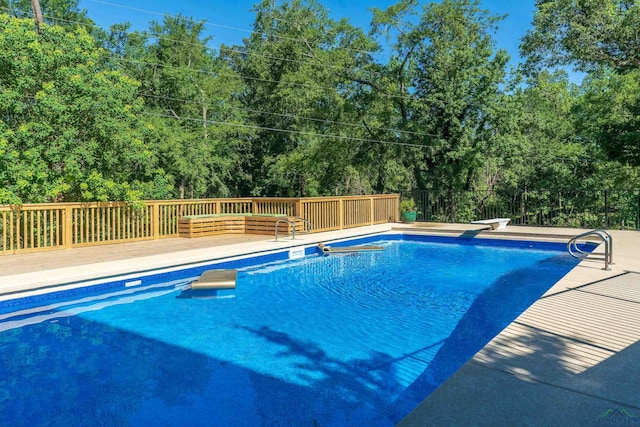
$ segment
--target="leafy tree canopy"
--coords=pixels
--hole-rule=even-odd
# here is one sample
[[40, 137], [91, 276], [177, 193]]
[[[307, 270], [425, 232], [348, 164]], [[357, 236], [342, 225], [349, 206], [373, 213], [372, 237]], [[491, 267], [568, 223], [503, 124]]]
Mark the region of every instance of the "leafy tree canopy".
[[93, 38], [80, 26], [72, 31], [58, 26], [43, 25], [38, 33], [33, 30], [33, 21], [26, 19], [16, 19], [4, 14], [0, 16], [0, 133], [0, 182], [5, 200], [16, 201], [42, 202], [72, 200], [128, 200], [140, 198], [146, 183], [153, 183], [157, 172], [154, 167], [155, 156], [144, 144], [146, 130], [138, 114], [142, 107], [142, 101], [137, 95], [138, 83], [120, 72], [100, 68], [102, 51], [97, 47]]
[[623, 70], [640, 67], [640, 34], [637, 30], [640, 26], [640, 3], [636, 0], [536, 0], [536, 10], [532, 29], [528, 31], [521, 47], [523, 56], [527, 58], [526, 69], [531, 72], [545, 66], [550, 67], [576, 65], [579, 70], [591, 71], [601, 66], [607, 66], [617, 70]]

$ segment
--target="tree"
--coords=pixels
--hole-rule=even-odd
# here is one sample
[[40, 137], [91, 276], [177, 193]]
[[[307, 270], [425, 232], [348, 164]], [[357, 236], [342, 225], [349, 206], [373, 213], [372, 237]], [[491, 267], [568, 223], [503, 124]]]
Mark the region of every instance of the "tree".
[[[145, 98], [151, 123], [156, 135], [154, 147], [160, 158], [160, 166], [172, 176], [179, 191], [179, 197], [217, 197], [238, 194], [237, 185], [247, 176], [242, 167], [246, 143], [253, 130], [245, 126], [244, 114], [239, 108], [238, 94], [243, 91], [242, 82], [225, 61], [217, 57], [207, 46], [208, 39], [202, 37], [204, 22], [197, 22], [189, 18], [167, 16], [162, 23], [152, 22], [149, 31], [144, 37], [155, 41], [147, 45], [146, 54], [141, 54], [137, 37], [129, 35], [122, 55], [128, 70], [142, 81], [141, 94]], [[128, 52], [133, 58], [126, 58]]]
[[[51, 25], [56, 25], [68, 28], [76, 28], [78, 25], [86, 27], [89, 32], [93, 27], [93, 21], [88, 18], [86, 9], [79, 9], [79, 0], [39, 0], [43, 17], [43, 21]], [[20, 18], [33, 18], [32, 13], [31, 0], [0, 0], [0, 13], [6, 13], [12, 16]]]
[[574, 63], [579, 69], [590, 73], [585, 82], [585, 92], [577, 111], [577, 123], [584, 140], [594, 142], [610, 159], [634, 166], [640, 165], [640, 115], [640, 99], [638, 95], [638, 71], [640, 67], [640, 35], [637, 30], [640, 26], [640, 3], [635, 0], [539, 0], [536, 4], [538, 8], [534, 20], [534, 28], [527, 33], [522, 45], [523, 54], [527, 56], [527, 69], [534, 72], [544, 66], [563, 66]]
[[146, 132], [138, 115], [142, 108], [142, 100], [136, 96], [138, 82], [115, 71], [100, 69], [102, 52], [97, 46], [93, 38], [81, 27], [70, 30], [57, 26], [42, 25], [39, 33], [34, 32], [32, 20], [11, 18], [5, 14], [0, 16], [0, 100], [0, 186], [4, 188], [3, 201], [38, 202], [89, 200], [135, 200], [144, 196], [146, 190], [157, 194], [160, 189], [150, 190], [155, 185], [166, 186], [154, 163], [155, 157], [145, 144]]
[[454, 190], [471, 190], [483, 163], [483, 154], [492, 140], [491, 109], [500, 99], [500, 86], [506, 77], [505, 66], [509, 58], [504, 50], [493, 51], [494, 43], [490, 34], [501, 17], [492, 15], [478, 7], [478, 2], [469, 0], [445, 0], [441, 3], [428, 3], [420, 14], [416, 14], [417, 0], [404, 0], [384, 11], [375, 10], [374, 30], [395, 34], [394, 56], [387, 66], [388, 76], [395, 76], [397, 111], [407, 130], [414, 132], [411, 139], [425, 147], [415, 151], [405, 161], [406, 166], [412, 168], [419, 189], [432, 188]]
[[369, 62], [376, 45], [359, 29], [354, 28], [345, 20], [336, 21], [329, 19], [327, 10], [313, 0], [296, 0], [278, 5], [273, 0], [265, 0], [255, 7], [256, 19], [253, 32], [243, 45], [222, 49], [235, 69], [244, 77], [247, 90], [243, 99], [259, 130], [254, 140], [248, 169], [255, 171], [255, 178], [247, 190], [253, 194], [295, 196], [308, 196], [366, 191], [371, 188], [366, 171], [359, 170], [352, 160], [365, 144], [366, 126], [361, 123], [366, 111], [365, 105], [358, 99], [359, 75]]
[[528, 31], [521, 46], [523, 56], [527, 58], [526, 69], [531, 72], [545, 66], [550, 67], [576, 65], [579, 70], [591, 71], [601, 66], [606, 66], [618, 70], [640, 67], [640, 35], [637, 30], [640, 26], [640, 3], [636, 0], [536, 0], [536, 10], [532, 29]]
[[[594, 73], [585, 79], [583, 86], [583, 93], [575, 115], [578, 130], [585, 140], [591, 141], [603, 150], [609, 158], [625, 165], [640, 166], [640, 70], [634, 70], [623, 74], [607, 71], [599, 73]], [[617, 185], [628, 185], [630, 182], [622, 182]], [[619, 169], [619, 166], [612, 169]]]
[[579, 189], [592, 184], [589, 180], [595, 169], [595, 163], [600, 160], [595, 154], [594, 146], [580, 137], [576, 130], [574, 113], [579, 96], [578, 88], [570, 83], [566, 72], [558, 71], [553, 73], [543, 72], [528, 80], [526, 87], [518, 89], [513, 96], [514, 103], [508, 113], [517, 123], [517, 128], [506, 134], [511, 138], [515, 138], [520, 143], [503, 145], [505, 158], [516, 159], [507, 170], [517, 171], [517, 189]]

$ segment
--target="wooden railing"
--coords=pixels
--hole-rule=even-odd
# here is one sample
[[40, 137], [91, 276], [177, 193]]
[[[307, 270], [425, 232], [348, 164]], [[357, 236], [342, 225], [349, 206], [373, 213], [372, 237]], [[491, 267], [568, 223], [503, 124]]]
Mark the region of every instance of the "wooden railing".
[[386, 195], [304, 198], [250, 198], [144, 201], [132, 204], [119, 202], [0, 205], [0, 255], [56, 249], [174, 237], [178, 236], [178, 220], [185, 215], [248, 213], [296, 216], [309, 220], [315, 232], [327, 231], [397, 221], [399, 194]]

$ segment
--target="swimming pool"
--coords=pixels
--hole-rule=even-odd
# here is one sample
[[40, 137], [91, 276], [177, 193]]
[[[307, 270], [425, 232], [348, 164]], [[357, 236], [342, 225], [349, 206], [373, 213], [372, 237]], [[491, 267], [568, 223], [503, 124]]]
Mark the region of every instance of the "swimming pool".
[[99, 294], [75, 294], [71, 300], [57, 299], [13, 308], [0, 315], [0, 420], [11, 425], [83, 425], [99, 423], [107, 425], [319, 425], [362, 425], [385, 426], [395, 424], [497, 333], [576, 264], [561, 245], [481, 239], [429, 238], [407, 235], [391, 235], [338, 244], [376, 243], [385, 246], [385, 251], [321, 257], [310, 247], [305, 258], [288, 260], [288, 252], [260, 258], [226, 262], [217, 266], [240, 269], [236, 289], [219, 294], [230, 298], [189, 299], [182, 290], [189, 278], [208, 266], [141, 280], [140, 286], [104, 285]]

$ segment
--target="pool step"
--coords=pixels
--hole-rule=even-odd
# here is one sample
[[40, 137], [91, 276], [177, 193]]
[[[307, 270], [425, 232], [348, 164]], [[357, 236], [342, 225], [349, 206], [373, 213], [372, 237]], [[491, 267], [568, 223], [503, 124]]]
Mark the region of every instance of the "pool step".
[[229, 269], [224, 270], [209, 270], [204, 272], [196, 281], [192, 282], [191, 287], [192, 290], [228, 289], [235, 289], [236, 286], [237, 270]]

